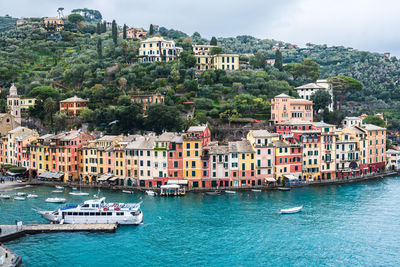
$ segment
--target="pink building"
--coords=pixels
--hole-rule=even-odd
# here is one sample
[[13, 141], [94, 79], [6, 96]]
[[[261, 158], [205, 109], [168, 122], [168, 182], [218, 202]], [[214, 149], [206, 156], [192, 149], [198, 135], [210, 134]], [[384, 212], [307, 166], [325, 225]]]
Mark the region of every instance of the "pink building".
[[[141, 39], [147, 35], [147, 32], [144, 31], [143, 28], [135, 28], [131, 27], [133, 28], [127, 28], [126, 33], [128, 39]], [[123, 37], [123, 32], [122, 30], [119, 34], [119, 36]]]
[[312, 122], [313, 120], [313, 105], [312, 101], [301, 99], [291, 99], [289, 95], [284, 94], [280, 94], [271, 100], [271, 118], [270, 123], [275, 124], [285, 122], [292, 119], [299, 119]]

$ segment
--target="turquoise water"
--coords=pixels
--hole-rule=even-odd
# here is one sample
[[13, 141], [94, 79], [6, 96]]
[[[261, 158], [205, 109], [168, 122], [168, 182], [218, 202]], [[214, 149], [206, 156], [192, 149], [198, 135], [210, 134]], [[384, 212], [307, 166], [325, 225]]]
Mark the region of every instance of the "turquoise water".
[[[337, 266], [361, 265], [366, 266], [398, 266], [400, 261], [400, 177], [347, 185], [300, 188], [287, 192], [241, 192], [235, 195], [212, 196], [194, 193], [181, 198], [169, 198], [151, 197], [138, 193], [131, 195], [106, 191], [101, 193], [109, 202], [119, 201], [123, 202], [143, 200], [142, 208], [145, 218], [144, 224], [139, 226], [123, 226], [115, 233], [63, 233], [26, 236], [14, 241], [9, 241], [6, 245], [21, 255], [25, 266], [146, 266], [173, 265], [252, 266], [259, 265], [282, 266], [316, 266], [320, 265]], [[17, 219], [27, 222], [45, 222], [30, 208], [56, 208], [57, 204], [45, 203], [44, 200], [54, 188], [44, 187], [34, 187], [19, 191], [35, 192], [40, 198], [20, 202], [0, 201], [0, 224], [12, 223]], [[304, 205], [302, 213], [290, 215], [278, 215], [278, 209]], [[65, 196], [72, 204], [88, 197], [69, 196], [66, 192]], [[90, 190], [91, 194], [95, 194], [98, 190]]]

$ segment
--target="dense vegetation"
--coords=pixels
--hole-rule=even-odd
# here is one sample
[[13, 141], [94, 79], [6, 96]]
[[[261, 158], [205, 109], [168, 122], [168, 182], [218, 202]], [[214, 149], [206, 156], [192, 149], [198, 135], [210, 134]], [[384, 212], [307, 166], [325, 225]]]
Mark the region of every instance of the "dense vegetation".
[[[235, 38], [214, 38], [210, 40], [223, 48], [223, 52], [254, 53], [254, 56], [241, 56], [240, 60], [245, 69], [229, 72], [220, 70], [197, 73], [191, 47], [192, 43], [203, 44], [211, 43], [197, 32], [190, 36], [180, 31], [161, 27], [156, 30], [152, 24], [148, 32], [175, 40], [177, 45], [184, 48], [179, 62], [144, 64], [138, 63], [138, 50], [139, 40], [132, 40], [121, 37], [114, 21], [112, 29], [106, 29], [99, 12], [86, 9], [78, 9], [65, 20], [65, 29], [59, 33], [45, 30], [41, 18], [31, 18], [26, 25], [9, 27], [0, 34], [0, 87], [7, 87], [14, 81], [21, 94], [39, 98], [38, 104], [27, 114], [33, 118], [38, 118], [48, 127], [54, 130], [62, 130], [88, 122], [90, 128], [115, 133], [151, 130], [158, 132], [165, 130], [181, 130], [197, 123], [204, 123], [208, 120], [221, 120], [228, 123], [248, 118], [268, 120], [270, 115], [270, 98], [281, 93], [297, 96], [294, 87], [317, 79], [343, 75], [360, 79], [365, 86], [359, 91], [345, 92], [343, 110], [364, 111], [368, 102], [370, 109], [379, 110], [383, 108], [393, 110], [388, 119], [397, 117], [398, 98], [387, 96], [397, 92], [397, 59], [386, 60], [380, 55], [338, 47], [333, 48], [311, 45], [306, 49], [281, 49], [281, 53], [270, 50], [275, 45], [288, 48], [289, 44], [272, 40], [261, 40], [248, 36], [239, 36]], [[72, 120], [58, 112], [58, 101], [74, 95], [91, 100], [90, 104], [82, 113], [82, 120]], [[160, 91], [166, 98], [165, 105], [154, 105], [142, 115], [142, 107], [129, 101], [132, 94]], [[320, 115], [328, 122], [336, 123], [344, 116], [345, 112], [330, 113], [326, 111]], [[278, 58], [274, 66], [266, 65], [266, 58]], [[319, 108], [325, 108], [326, 99], [322, 96]], [[0, 109], [5, 110], [5, 102], [0, 100]], [[3, 20], [10, 21], [9, 17], [0, 17]], [[189, 116], [194, 110], [194, 117]]]

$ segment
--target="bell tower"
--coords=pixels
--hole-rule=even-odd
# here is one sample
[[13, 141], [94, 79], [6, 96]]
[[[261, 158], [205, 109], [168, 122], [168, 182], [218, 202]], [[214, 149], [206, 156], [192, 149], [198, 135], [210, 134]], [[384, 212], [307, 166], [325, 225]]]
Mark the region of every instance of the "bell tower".
[[13, 83], [11, 87], [10, 86], [9, 94], [7, 97], [7, 104], [8, 104], [10, 111], [9, 109], [10, 114], [14, 117], [15, 122], [20, 125], [21, 125], [21, 116], [20, 97], [18, 94], [17, 89]]

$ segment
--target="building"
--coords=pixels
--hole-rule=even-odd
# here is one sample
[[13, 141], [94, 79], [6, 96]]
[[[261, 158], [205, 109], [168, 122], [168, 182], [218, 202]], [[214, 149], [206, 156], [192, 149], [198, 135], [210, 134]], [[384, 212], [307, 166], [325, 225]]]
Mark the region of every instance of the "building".
[[183, 174], [183, 138], [181, 134], [175, 134], [168, 142], [168, 177], [170, 178], [179, 179], [183, 179], [184, 175]]
[[352, 127], [358, 125], [356, 126], [361, 126], [362, 124], [362, 119], [359, 117], [345, 117], [342, 122], [343, 127]]
[[295, 88], [295, 89], [301, 98], [306, 100], [310, 100], [312, 95], [318, 91], [320, 90], [324, 90], [328, 92], [330, 94], [332, 102], [331, 103], [328, 107], [329, 111], [333, 111], [333, 92], [331, 84], [326, 80], [318, 80], [314, 83], [309, 83]]
[[222, 70], [239, 70], [240, 67], [239, 62], [239, 55], [235, 54], [220, 54], [212, 55], [208, 54], [202, 55], [204, 54], [198, 54], [200, 55], [195, 55], [196, 59], [196, 67], [198, 71], [215, 70], [217, 69]]
[[63, 30], [64, 26], [64, 21], [62, 18], [54, 17], [47, 17], [43, 19], [45, 29], [49, 31], [59, 31]]
[[247, 140], [241, 140], [243, 141], [229, 142], [228, 144], [229, 148], [229, 152], [232, 158], [231, 165], [230, 174], [231, 172], [231, 178], [233, 182], [233, 186], [238, 187], [244, 187], [249, 186], [262, 185], [262, 179], [256, 179], [256, 170], [255, 151], [251, 143]]
[[21, 108], [20, 97], [18, 94], [17, 89], [13, 83], [11, 87], [10, 86], [9, 94], [7, 97], [7, 103], [9, 110], [10, 113], [14, 118], [16, 124], [21, 125]]
[[360, 163], [361, 159], [360, 154], [359, 145], [356, 138], [348, 133], [337, 129], [336, 134], [337, 134], [336, 149], [336, 175], [337, 179], [342, 179], [350, 177], [359, 176], [360, 174]]
[[28, 21], [24, 19], [18, 19], [16, 22], [16, 26], [21, 26], [27, 23]]
[[298, 182], [302, 177], [302, 147], [298, 144], [293, 144], [286, 141], [278, 140], [273, 142], [275, 149], [275, 179], [278, 183], [289, 184], [293, 184]]
[[13, 116], [9, 113], [0, 113], [0, 137], [6, 135], [7, 133], [13, 129], [17, 128], [20, 124], [16, 122], [14, 116]]
[[146, 94], [141, 94], [133, 95], [131, 96], [131, 100], [134, 104], [135, 103], [142, 105], [143, 109], [143, 113], [144, 112], [147, 110], [148, 106], [155, 104], [164, 104], [165, 102], [165, 96], [158, 91], [156, 93]]
[[218, 46], [208, 45], [193, 45], [193, 55], [197, 56], [200, 55], [210, 55], [211, 48], [216, 47]]
[[151, 37], [151, 38], [140, 41], [139, 54], [139, 62], [166, 62], [178, 59], [180, 54], [183, 49], [175, 46], [175, 42], [172, 40], [166, 40], [161, 37]]
[[312, 101], [308, 100], [300, 99], [291, 99], [289, 95], [284, 94], [280, 94], [271, 100], [271, 118], [270, 122], [273, 124], [277, 124], [283, 122], [293, 119], [299, 119], [312, 122], [313, 120], [313, 105]]
[[36, 103], [36, 98], [23, 98], [20, 100], [20, 104], [21, 112], [27, 112], [30, 107], [34, 107]]
[[386, 151], [386, 169], [399, 172], [400, 170], [400, 151], [391, 149], [390, 149]]
[[[129, 39], [140, 39], [144, 38], [147, 34], [147, 32], [142, 28], [137, 28], [131, 27], [133, 28], [127, 28], [126, 31], [126, 37]], [[121, 37], [123, 36], [123, 32], [122, 30], [119, 34], [120, 38]]]
[[320, 165], [321, 179], [324, 180], [336, 179], [336, 140], [337, 142], [336, 126], [322, 122], [313, 122], [313, 127], [321, 132], [321, 143], [320, 147], [321, 147], [320, 151], [321, 159], [320, 157], [321, 163]]
[[65, 113], [68, 115], [73, 116], [78, 116], [83, 108], [86, 107], [89, 102], [89, 100], [83, 99], [76, 96], [60, 101], [59, 103], [60, 107], [60, 112]]

